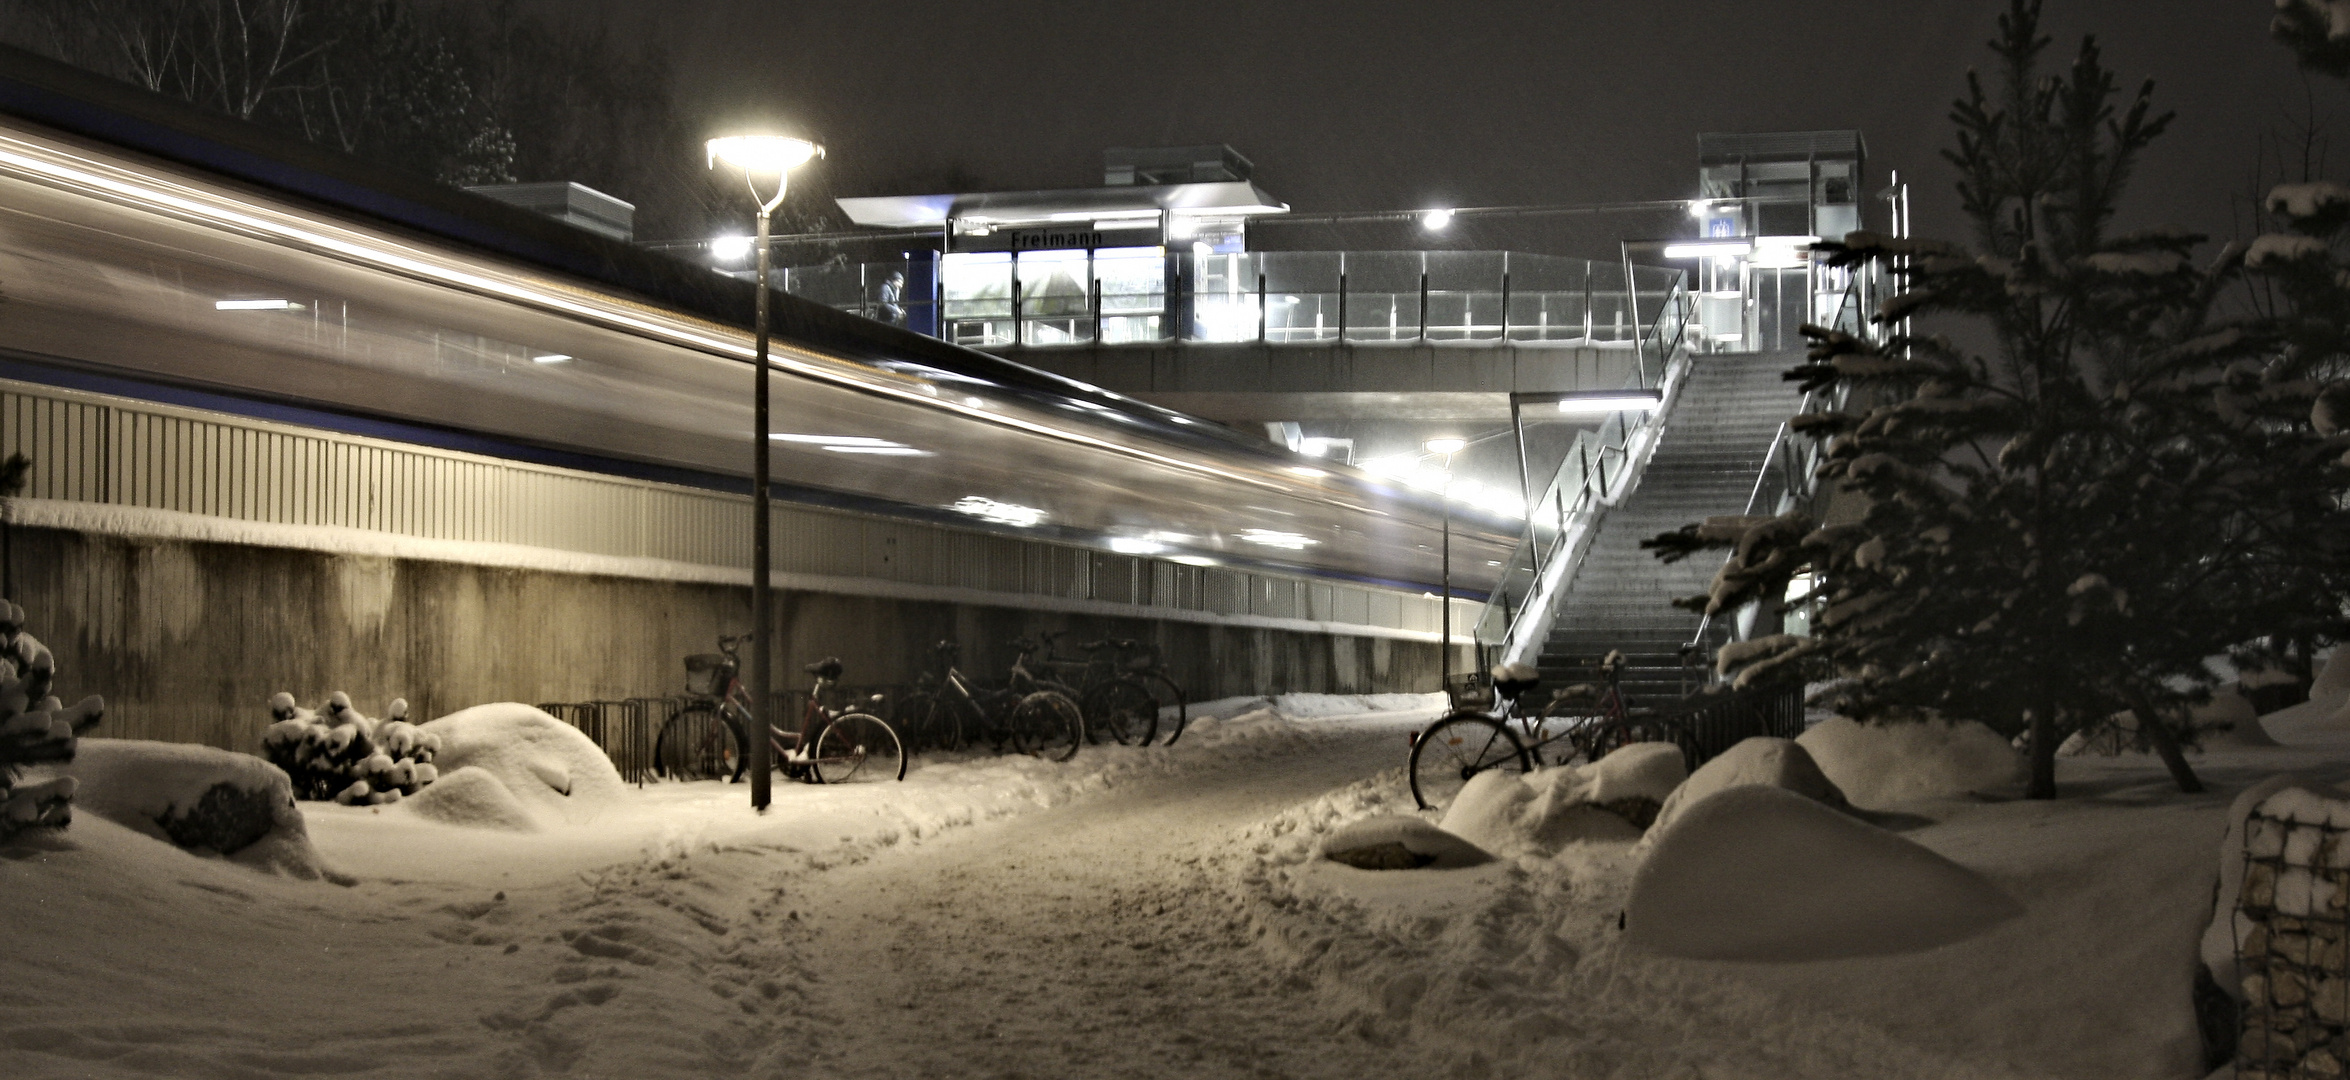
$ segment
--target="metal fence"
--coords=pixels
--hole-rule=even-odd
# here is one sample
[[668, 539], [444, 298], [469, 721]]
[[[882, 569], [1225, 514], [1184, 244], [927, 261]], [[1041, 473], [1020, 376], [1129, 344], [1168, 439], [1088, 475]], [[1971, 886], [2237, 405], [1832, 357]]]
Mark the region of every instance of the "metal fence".
[[1699, 691], [1660, 711], [1658, 715], [1676, 724], [1687, 737], [1682, 749], [1692, 771], [1745, 739], [1755, 737], [1796, 738], [1805, 731], [1804, 688], [1799, 684], [1732, 690]]
[[634, 698], [573, 703], [542, 703], [536, 707], [582, 731], [606, 753], [625, 781], [641, 786], [653, 776], [654, 741], [659, 728], [690, 698]]
[[2255, 811], [2245, 822], [2245, 875], [2232, 920], [2243, 1005], [2234, 1058], [2237, 1076], [2275, 1080], [2341, 1077], [2350, 1072], [2350, 963], [2346, 963], [2345, 943], [2350, 940], [2350, 846], [2344, 839], [2346, 830], [2331, 819], [2316, 823]]

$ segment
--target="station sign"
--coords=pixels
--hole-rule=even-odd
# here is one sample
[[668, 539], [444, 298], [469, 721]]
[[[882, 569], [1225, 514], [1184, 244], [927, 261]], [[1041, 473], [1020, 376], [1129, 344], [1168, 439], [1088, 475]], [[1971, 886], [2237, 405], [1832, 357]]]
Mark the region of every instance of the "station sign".
[[997, 228], [983, 235], [957, 231], [952, 238], [952, 249], [958, 252], [1085, 250], [1113, 247], [1138, 247], [1159, 246], [1163, 241], [1162, 231], [1155, 221], [1138, 228], [1101, 229], [1090, 223], [1074, 225]]

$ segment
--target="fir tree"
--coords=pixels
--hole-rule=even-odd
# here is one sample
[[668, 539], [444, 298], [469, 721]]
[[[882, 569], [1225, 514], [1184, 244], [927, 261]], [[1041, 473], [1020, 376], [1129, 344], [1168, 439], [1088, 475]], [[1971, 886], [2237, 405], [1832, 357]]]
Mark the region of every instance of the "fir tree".
[[[1987, 346], [1893, 332], [1877, 343], [1811, 326], [1808, 362], [1788, 375], [1808, 389], [1842, 387], [1851, 406], [1799, 420], [1803, 434], [1828, 441], [1820, 481], [1863, 507], [1856, 520], [1822, 527], [1800, 513], [1768, 521], [1721, 519], [1649, 541], [1668, 560], [1711, 546], [1735, 548], [1703, 606], [1718, 613], [1781, 596], [1795, 572], [1814, 572], [1826, 595], [1811, 638], [1776, 636], [1724, 649], [1720, 665], [1742, 682], [1822, 665], [1833, 674], [1827, 704], [1864, 721], [1942, 715], [2030, 732], [2032, 797], [2054, 796], [2054, 753], [2062, 733], [2128, 709], [2185, 791], [2200, 787], [2181, 750], [2186, 711], [2214, 682], [2206, 657], [2254, 651], [2277, 636], [2341, 637], [2350, 522], [2344, 440], [2322, 403], [2340, 399], [2340, 362], [2315, 358], [2279, 320], [2222, 313], [2246, 273], [2247, 248], [2230, 244], [2204, 268], [2191, 261], [2203, 238], [2165, 231], [2113, 236], [2109, 227], [2135, 160], [2171, 119], [2152, 112], [2149, 82], [2118, 112], [2116, 80], [2087, 38], [2062, 76], [2043, 77], [2038, 0], [2013, 0], [1991, 45], [2000, 65], [1992, 87], [1973, 75], [1953, 110], [1960, 203], [1977, 230], [1975, 248], [1857, 233], [1817, 248], [1833, 266], [1886, 265], [1905, 285], [1876, 316], [1889, 329], [1925, 318]], [[2254, 270], [2283, 268], [2252, 244]]]

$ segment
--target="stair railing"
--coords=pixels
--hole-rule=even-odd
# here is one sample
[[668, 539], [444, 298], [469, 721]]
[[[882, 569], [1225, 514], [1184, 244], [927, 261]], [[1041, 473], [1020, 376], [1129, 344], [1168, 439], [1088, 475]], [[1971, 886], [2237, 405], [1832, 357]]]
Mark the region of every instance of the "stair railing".
[[[1555, 616], [1557, 604], [1595, 536], [1600, 518], [1635, 488], [1657, 442], [1663, 419], [1676, 401], [1691, 364], [1685, 336], [1690, 304], [1685, 278], [1676, 277], [1668, 284], [1655, 318], [1640, 333], [1641, 352], [1658, 357], [1658, 364], [1639, 363], [1625, 390], [1657, 390], [1662, 396], [1656, 409], [1645, 413], [1610, 413], [1595, 430], [1581, 431], [1538, 497], [1529, 503], [1525, 530], [1473, 629], [1477, 642], [1497, 649], [1502, 663], [1532, 663]], [[1634, 304], [1639, 296], [1628, 277], [1627, 289]]]

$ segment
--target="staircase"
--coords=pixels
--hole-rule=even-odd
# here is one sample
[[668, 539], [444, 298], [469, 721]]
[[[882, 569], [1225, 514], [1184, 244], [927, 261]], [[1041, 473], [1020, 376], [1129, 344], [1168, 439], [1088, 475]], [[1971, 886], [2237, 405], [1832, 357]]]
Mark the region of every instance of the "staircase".
[[1624, 653], [1623, 693], [1635, 705], [1655, 705], [1677, 698], [1691, 688], [1679, 651], [1700, 629], [1699, 615], [1669, 606], [1672, 600], [1706, 593], [1722, 559], [1705, 553], [1668, 567], [1640, 548], [1640, 541], [1708, 517], [1744, 513], [1777, 430], [1800, 407], [1800, 394], [1781, 374], [1801, 362], [1800, 352], [1697, 356], [1636, 489], [1606, 513], [1564, 596], [1538, 664], [1547, 686], [1593, 681], [1595, 662], [1612, 650]]

